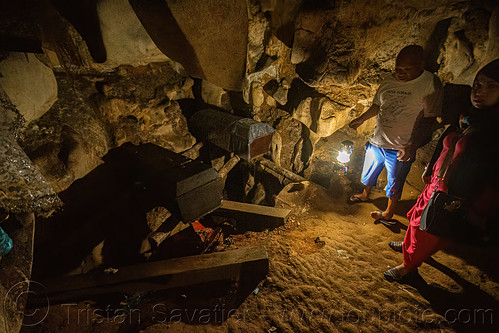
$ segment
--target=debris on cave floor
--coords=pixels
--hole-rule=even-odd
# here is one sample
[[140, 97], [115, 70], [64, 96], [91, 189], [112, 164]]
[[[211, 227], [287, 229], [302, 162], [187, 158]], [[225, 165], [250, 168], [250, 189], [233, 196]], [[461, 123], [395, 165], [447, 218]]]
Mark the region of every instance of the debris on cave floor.
[[[332, 198], [325, 188], [310, 182], [287, 185], [276, 198], [277, 207], [291, 209], [290, 214], [284, 224], [272, 229], [231, 234], [227, 251], [252, 246], [264, 246], [268, 251], [269, 273], [262, 283], [252, 285], [245, 293], [237, 294], [240, 280], [170, 290], [146, 296], [138, 307], [119, 316], [105, 316], [105, 303], [94, 303], [91, 308], [98, 311], [89, 324], [80, 328], [105, 331], [138, 332], [187, 331], [191, 332], [264, 331], [271, 329], [281, 332], [311, 331], [320, 332], [351, 331], [414, 331], [437, 330], [442, 332], [463, 331], [492, 331], [497, 327], [489, 325], [489, 312], [480, 312], [486, 317], [475, 327], [463, 318], [459, 319], [456, 314], [483, 309], [497, 310], [499, 276], [493, 259], [499, 253], [493, 249], [484, 254], [482, 249], [464, 247], [445, 252], [440, 252], [433, 256], [434, 262], [424, 264], [419, 270], [421, 278], [418, 284], [400, 284], [387, 282], [383, 277], [384, 270], [402, 262], [402, 255], [391, 250], [387, 245], [388, 241], [404, 239], [403, 229], [395, 231], [381, 224], [375, 224], [368, 212], [387, 204], [382, 191], [374, 190], [372, 202], [360, 205], [348, 205], [345, 198]], [[67, 316], [75, 323], [78, 309], [86, 309], [85, 303], [78, 303], [69, 310], [55, 309], [41, 326], [74, 328], [74, 324], [64, 322]], [[416, 198], [409, 187], [402, 198], [396, 217], [403, 225], [408, 225], [404, 214]]]

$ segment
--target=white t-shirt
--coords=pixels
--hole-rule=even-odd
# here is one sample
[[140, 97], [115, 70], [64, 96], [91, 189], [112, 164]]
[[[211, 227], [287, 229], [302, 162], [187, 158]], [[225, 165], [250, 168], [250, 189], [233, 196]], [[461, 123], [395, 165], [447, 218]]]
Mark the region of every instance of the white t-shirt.
[[382, 148], [393, 149], [398, 149], [402, 148], [409, 143], [416, 120], [423, 110], [425, 117], [435, 117], [441, 115], [442, 92], [440, 80], [433, 74], [425, 70], [418, 78], [407, 82], [398, 81], [391, 75], [384, 79], [379, 88], [373, 100], [373, 104], [380, 106], [375, 129], [370, 141], [372, 144]]

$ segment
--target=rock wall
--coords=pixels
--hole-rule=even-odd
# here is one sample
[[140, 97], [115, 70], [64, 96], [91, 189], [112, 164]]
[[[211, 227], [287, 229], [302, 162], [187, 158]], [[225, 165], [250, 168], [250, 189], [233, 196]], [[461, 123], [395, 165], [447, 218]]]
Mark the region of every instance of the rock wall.
[[194, 146], [195, 140], [188, 130], [186, 119], [183, 115], [177, 100], [193, 97], [192, 88], [193, 82], [191, 78], [182, 76], [173, 70], [169, 63], [156, 63], [146, 66], [121, 66], [114, 72], [98, 77], [71, 77], [61, 73], [57, 75], [59, 90], [59, 99], [45, 115], [27, 125], [22, 146], [28, 155], [57, 192], [64, 190], [75, 180], [84, 176], [102, 162], [101, 158], [110, 149], [126, 142], [137, 144], [150, 142], [175, 152], [182, 152]]
[[[393, 70], [395, 56], [402, 47], [414, 43], [426, 47], [426, 68], [438, 74], [446, 86], [448, 112], [455, 112], [467, 103], [448, 103], [462, 95], [461, 85], [469, 85], [476, 71], [490, 60], [499, 57], [499, 7], [496, 1], [427, 0], [423, 1], [325, 1], [311, 2], [296, 0], [284, 3], [270, 0], [248, 0], [243, 8], [240, 2], [221, 0], [197, 3], [196, 12], [177, 1], [149, 2], [107, 0], [98, 2], [96, 9], [107, 57], [105, 62], [94, 62], [78, 25], [51, 6], [42, 7], [40, 18], [43, 54], [36, 57], [57, 72], [58, 100], [52, 107], [45, 102], [54, 100], [54, 85], [47, 85], [33, 96], [40, 111], [24, 113], [28, 121], [22, 146], [58, 192], [100, 163], [100, 158], [110, 148], [126, 142], [153, 142], [173, 151], [182, 152], [193, 146], [196, 140], [188, 131], [186, 118], [202, 106], [211, 106], [267, 123], [276, 128], [269, 157], [277, 165], [308, 177], [316, 146], [339, 131], [360, 145], [372, 132], [374, 121], [368, 122], [356, 131], [349, 130], [345, 125], [368, 108], [380, 81]], [[0, 66], [15, 58], [12, 53]]]
[[[469, 87], [478, 69], [499, 56], [497, 42], [499, 6], [497, 2], [438, 1], [333, 1], [327, 1], [312, 3], [293, 1], [286, 11], [275, 1], [260, 1], [260, 11], [251, 11], [249, 25], [248, 71], [243, 86], [245, 101], [250, 104], [254, 118], [272, 124], [277, 130], [272, 143], [271, 159], [277, 164], [295, 172], [317, 179], [317, 168], [312, 166], [314, 160], [328, 159], [335, 147], [336, 139], [327, 140], [336, 132], [344, 132], [339, 136], [355, 141], [357, 154], [374, 129], [375, 119], [368, 121], [355, 132], [346, 126], [350, 120], [367, 110], [379, 83], [394, 69], [395, 57], [399, 50], [409, 44], [423, 45], [426, 53], [426, 68], [440, 77], [445, 86], [444, 123], [448, 123], [469, 105]], [[432, 144], [418, 153], [418, 165], [426, 164]], [[264, 45], [263, 52], [258, 48], [253, 45]], [[314, 153], [320, 145], [321, 151]]]

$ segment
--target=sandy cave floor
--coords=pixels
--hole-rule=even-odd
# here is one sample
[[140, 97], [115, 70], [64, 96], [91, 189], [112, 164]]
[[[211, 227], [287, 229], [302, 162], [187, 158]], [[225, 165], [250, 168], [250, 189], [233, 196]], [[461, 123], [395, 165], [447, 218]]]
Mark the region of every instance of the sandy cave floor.
[[[481, 309], [490, 309], [487, 321], [497, 321], [499, 289], [496, 260], [498, 251], [492, 253], [463, 246], [447, 253], [441, 252], [435, 255], [431, 264], [424, 264], [419, 271], [421, 277], [410, 284], [387, 283], [382, 275], [383, 271], [402, 262], [402, 255], [391, 250], [386, 243], [391, 240], [402, 240], [408, 223], [405, 216], [397, 215], [398, 225], [389, 228], [382, 224], [376, 224], [369, 216], [369, 211], [386, 206], [386, 200], [380, 190], [373, 194], [373, 203], [346, 205], [343, 198], [327, 202], [327, 194], [318, 188], [304, 191], [306, 205], [295, 207], [290, 225], [262, 237], [257, 235], [241, 240], [241, 242], [261, 242], [268, 248], [270, 261], [270, 272], [269, 277], [257, 295], [250, 295], [240, 308], [244, 320], [231, 318], [219, 329], [233, 331], [272, 331], [272, 327], [283, 332], [367, 332], [390, 331], [402, 332], [425, 331], [485, 331], [488, 327], [481, 324], [483, 318], [479, 314]], [[419, 193], [408, 185], [401, 202], [409, 203]], [[295, 201], [301, 195], [298, 191], [290, 201]], [[325, 243], [316, 242], [317, 237]]]
[[[387, 247], [387, 241], [403, 239], [408, 222], [403, 214], [411, 205], [419, 192], [407, 184], [400, 205], [400, 214], [394, 217], [400, 222], [392, 228], [375, 222], [368, 216], [371, 210], [385, 207], [386, 201], [382, 191], [375, 190], [370, 203], [347, 205], [344, 196], [332, 199], [325, 188], [309, 182], [292, 186], [278, 196], [277, 206], [292, 208], [292, 213], [286, 224], [274, 230], [263, 232], [251, 232], [233, 236], [232, 249], [245, 246], [264, 245], [268, 250], [270, 270], [266, 279], [260, 283], [258, 292], [249, 294], [237, 309], [225, 308], [232, 315], [222, 324], [191, 325], [187, 320], [166, 322], [156, 313], [140, 312], [140, 323], [127, 324], [127, 319], [88, 317], [78, 323], [74, 322], [76, 307], [68, 307], [51, 312], [42, 325], [37, 328], [24, 327], [23, 331], [78, 332], [293, 332], [412, 332], [416, 331], [445, 332], [474, 332], [497, 331], [499, 287], [497, 260], [498, 249], [488, 251], [462, 246], [436, 254], [430, 264], [426, 263], [419, 269], [420, 278], [408, 284], [389, 283], [383, 277], [383, 271], [402, 262], [402, 255]], [[181, 297], [191, 297], [185, 291]]]

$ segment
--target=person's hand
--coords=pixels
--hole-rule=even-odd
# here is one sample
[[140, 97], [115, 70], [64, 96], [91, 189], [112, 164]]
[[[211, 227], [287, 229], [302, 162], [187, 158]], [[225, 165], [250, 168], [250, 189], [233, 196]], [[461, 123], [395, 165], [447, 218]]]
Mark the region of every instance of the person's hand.
[[416, 151], [415, 147], [411, 144], [408, 145], [398, 150], [397, 155], [397, 160], [400, 161], [409, 161], [414, 160]]
[[358, 118], [357, 118], [353, 120], [349, 123], [349, 127], [353, 128], [351, 129], [356, 129], [364, 123], [364, 119], [363, 121], [360, 117]]

